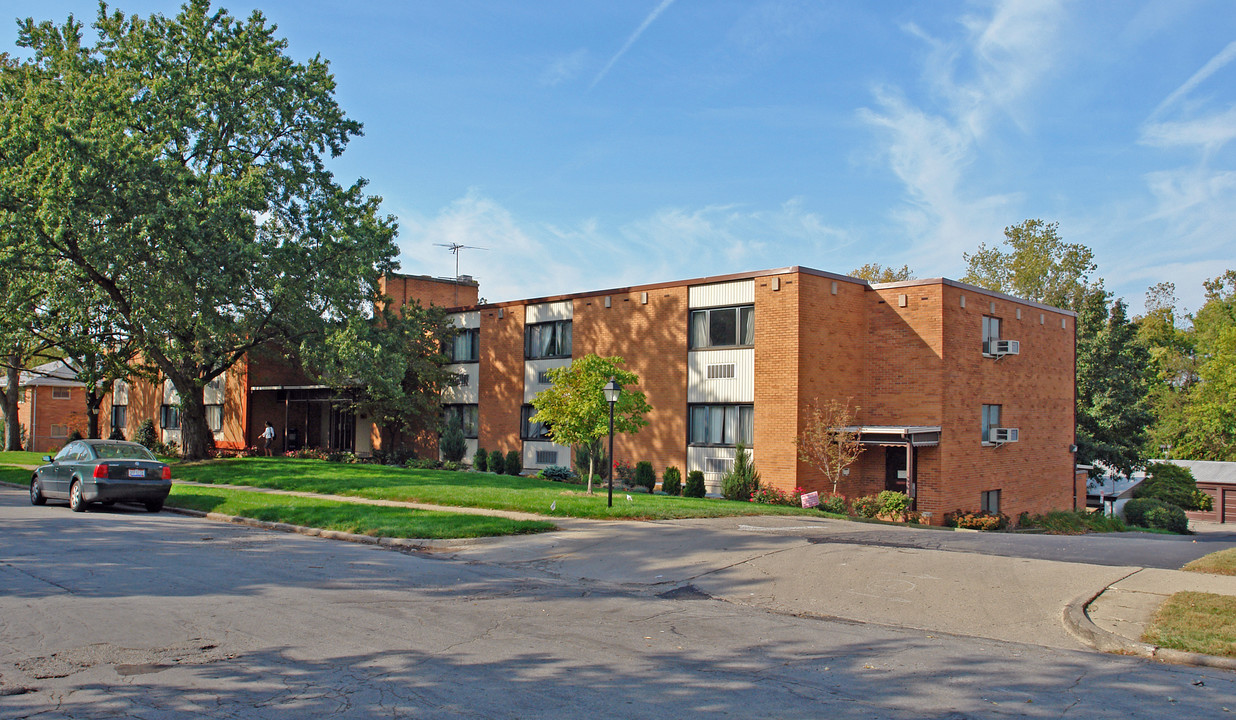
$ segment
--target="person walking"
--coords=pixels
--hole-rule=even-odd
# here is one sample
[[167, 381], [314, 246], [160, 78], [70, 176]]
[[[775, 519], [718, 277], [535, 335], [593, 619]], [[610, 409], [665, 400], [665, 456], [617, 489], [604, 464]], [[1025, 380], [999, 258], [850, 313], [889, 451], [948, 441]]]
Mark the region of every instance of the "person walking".
[[273, 454], [272, 446], [275, 438], [275, 431], [271, 422], [267, 420], [262, 436], [264, 443], [264, 451], [267, 456], [272, 456]]

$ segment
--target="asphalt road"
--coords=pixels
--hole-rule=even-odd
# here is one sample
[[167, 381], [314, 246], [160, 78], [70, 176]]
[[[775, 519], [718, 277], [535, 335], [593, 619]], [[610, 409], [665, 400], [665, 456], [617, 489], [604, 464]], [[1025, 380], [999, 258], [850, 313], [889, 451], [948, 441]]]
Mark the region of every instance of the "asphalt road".
[[[530, 566], [504, 566], [483, 561], [483, 544], [473, 547], [471, 559], [411, 554], [134, 510], [74, 514], [62, 507], [30, 508], [22, 491], [0, 486], [0, 717], [134, 718], [601, 717], [639, 718], [695, 716], [879, 718], [1079, 717], [1228, 717], [1236, 707], [1236, 677], [1221, 671], [1167, 666], [1133, 658], [857, 623], [796, 617], [651, 586], [563, 578]], [[643, 552], [669, 555], [673, 548], [649, 544]]]

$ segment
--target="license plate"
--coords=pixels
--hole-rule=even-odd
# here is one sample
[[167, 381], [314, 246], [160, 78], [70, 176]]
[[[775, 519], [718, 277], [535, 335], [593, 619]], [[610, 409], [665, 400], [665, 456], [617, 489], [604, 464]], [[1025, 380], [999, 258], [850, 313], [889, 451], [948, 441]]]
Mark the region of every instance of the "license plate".
[[133, 478], [145, 478], [145, 471], [142, 469], [128, 469], [128, 477]]

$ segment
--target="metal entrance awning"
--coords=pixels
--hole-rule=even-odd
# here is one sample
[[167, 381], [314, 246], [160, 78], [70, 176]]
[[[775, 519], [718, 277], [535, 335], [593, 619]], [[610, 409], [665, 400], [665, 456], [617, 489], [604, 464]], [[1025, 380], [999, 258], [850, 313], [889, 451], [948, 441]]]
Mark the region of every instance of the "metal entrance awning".
[[845, 431], [858, 434], [860, 443], [865, 445], [888, 446], [934, 447], [939, 445], [941, 426], [903, 426], [879, 425], [877, 426], [849, 426], [841, 429]]

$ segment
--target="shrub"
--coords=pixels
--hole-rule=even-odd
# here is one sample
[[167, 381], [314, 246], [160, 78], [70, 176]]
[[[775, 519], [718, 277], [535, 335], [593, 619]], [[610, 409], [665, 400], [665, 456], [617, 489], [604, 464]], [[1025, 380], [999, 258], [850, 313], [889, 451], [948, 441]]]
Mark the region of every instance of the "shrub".
[[704, 498], [706, 493], [705, 480], [703, 472], [698, 470], [693, 470], [688, 473], [683, 492], [684, 497]]
[[354, 453], [347, 451], [332, 451], [327, 454], [325, 459], [330, 462], [335, 462], [349, 464], [357, 463], [359, 460]]
[[615, 480], [627, 486], [635, 486], [635, 469], [628, 460], [619, 460], [614, 463]]
[[656, 475], [651, 462], [647, 461], [639, 461], [635, 468], [634, 485], [645, 488], [650, 493], [654, 490], [656, 482]]
[[1125, 523], [1117, 517], [1110, 517], [1098, 512], [1093, 513], [1082, 510], [1061, 510], [1035, 515], [1024, 512], [1018, 518], [1017, 527], [1027, 529], [1042, 529], [1046, 534], [1074, 535], [1092, 532], [1121, 532], [1127, 529]]
[[905, 493], [889, 490], [884, 490], [875, 497], [880, 506], [879, 514], [901, 520], [905, 519], [910, 506], [910, 498]]
[[158, 442], [154, 422], [150, 419], [146, 419], [140, 425], [134, 436], [134, 441], [153, 451]]
[[474, 470], [482, 472], [487, 470], [488, 466], [488, 459], [489, 455], [485, 449], [479, 447], [473, 459], [473, 466]]
[[1153, 498], [1136, 498], [1127, 502], [1123, 509], [1126, 521], [1132, 525], [1154, 529], [1161, 529], [1180, 534], [1186, 534], [1188, 530], [1188, 522], [1184, 510], [1178, 506]]
[[830, 495], [825, 497], [821, 498], [820, 503], [817, 507], [819, 510], [836, 514], [843, 515], [847, 514], [847, 506], [845, 498], [839, 495]]
[[574, 465], [577, 473], [582, 479], [588, 475], [591, 461], [593, 465], [592, 470], [602, 478], [607, 477], [607, 458], [606, 451], [601, 440], [598, 439], [589, 444], [576, 446], [574, 452]]
[[574, 474], [571, 469], [563, 466], [552, 465], [541, 470], [537, 475], [547, 480], [562, 482], [570, 481], [574, 478]]
[[506, 469], [504, 454], [499, 450], [493, 450], [490, 454], [488, 464], [489, 470], [497, 474], [503, 474]]
[[879, 513], [881, 509], [881, 504], [876, 495], [857, 497], [852, 504], [852, 510], [855, 515], [865, 518], [875, 518]]
[[736, 453], [734, 463], [722, 478], [722, 495], [726, 500], [750, 501], [760, 486], [760, 476], [742, 443], [736, 445]]
[[444, 460], [457, 462], [462, 460], [466, 454], [467, 448], [467, 443], [464, 437], [461, 423], [457, 420], [448, 423], [445, 429], [439, 443], [442, 454]]
[[987, 531], [1003, 530], [1008, 527], [1009, 519], [1006, 515], [981, 512], [970, 512], [958, 510], [951, 513], [945, 513], [944, 524], [949, 527]]
[[669, 466], [664, 471], [662, 477], [662, 490], [665, 494], [676, 496], [682, 494], [682, 488], [681, 475], [679, 469], [674, 466]]
[[447, 460], [441, 463], [442, 470], [453, 471], [459, 471], [463, 469], [463, 464], [458, 461]]
[[522, 456], [520, 452], [515, 450], [511, 450], [506, 454], [505, 461], [505, 474], [513, 476], [518, 476], [522, 474], [523, 469]]
[[82, 434], [79, 430], [75, 429], [70, 433], [66, 442], [66, 443], [80, 440], [84, 439]]
[[411, 469], [439, 469], [443, 465], [439, 461], [428, 458], [410, 458], [404, 462], [404, 467]]
[[1134, 489], [1134, 498], [1145, 498], [1156, 499], [1168, 504], [1174, 505], [1186, 510], [1194, 510], [1211, 509], [1200, 507], [1208, 503], [1200, 497], [1210, 498], [1205, 493], [1197, 490], [1195, 478], [1189, 469], [1170, 463], [1152, 463], [1147, 469], [1146, 479]]
[[796, 488], [792, 491], [787, 492], [777, 488], [761, 485], [756, 489], [751, 498], [753, 502], [773, 505], [796, 506], [801, 506], [801, 496], [802, 492], [801, 488]]

